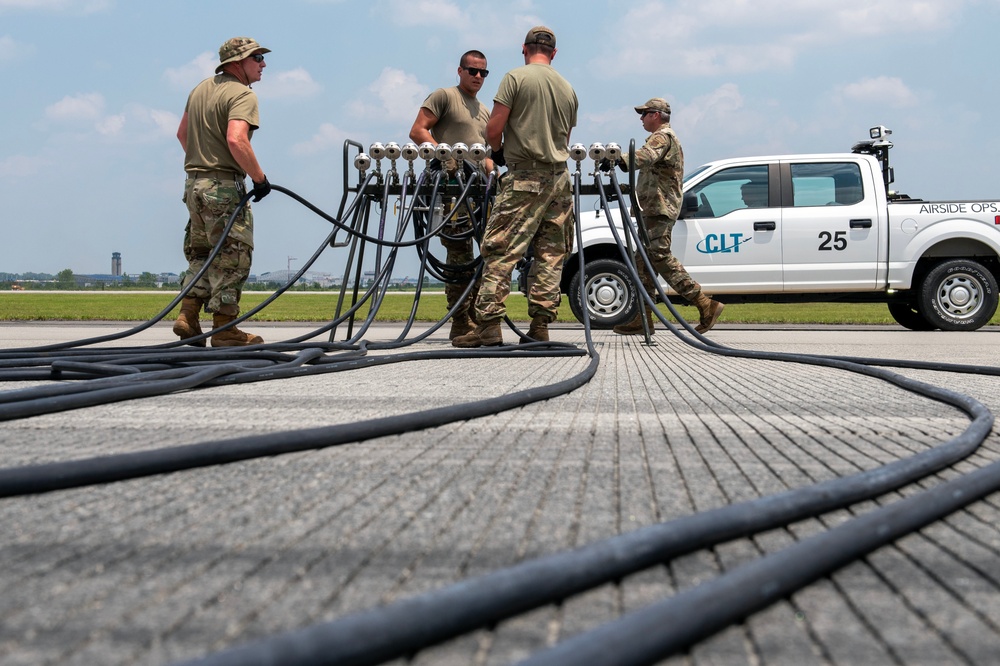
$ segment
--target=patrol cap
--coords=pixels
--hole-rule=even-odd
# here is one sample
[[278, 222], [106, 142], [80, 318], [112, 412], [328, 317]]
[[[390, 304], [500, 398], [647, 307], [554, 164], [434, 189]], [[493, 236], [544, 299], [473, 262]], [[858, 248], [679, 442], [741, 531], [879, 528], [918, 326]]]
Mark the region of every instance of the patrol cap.
[[556, 46], [556, 38], [552, 30], [544, 26], [536, 26], [529, 30], [524, 41], [524, 45], [535, 44], [539, 44], [555, 48]]
[[669, 104], [664, 98], [652, 98], [643, 105], [634, 107], [637, 113], [641, 114], [649, 110], [659, 111], [667, 113], [671, 113], [671, 109]]
[[257, 52], [264, 53], [269, 53], [270, 49], [264, 48], [254, 39], [247, 37], [237, 37], [227, 40], [219, 49], [220, 64], [216, 67], [215, 72], [220, 73], [224, 65], [230, 62], [235, 62], [243, 59]]

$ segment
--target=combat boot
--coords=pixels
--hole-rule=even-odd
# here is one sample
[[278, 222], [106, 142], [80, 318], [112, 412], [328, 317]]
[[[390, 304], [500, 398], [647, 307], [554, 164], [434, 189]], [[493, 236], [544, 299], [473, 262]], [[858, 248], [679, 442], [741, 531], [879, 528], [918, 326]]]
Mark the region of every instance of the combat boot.
[[[638, 335], [643, 333], [642, 312], [638, 312], [632, 320], [624, 324], [620, 324], [613, 327], [613, 332], [622, 335]], [[651, 335], [655, 333], [652, 310], [648, 307], [644, 307], [645, 316], [648, 325], [648, 329]]]
[[539, 315], [532, 318], [526, 337], [521, 337], [520, 343], [524, 344], [532, 342], [549, 342], [549, 337], [548, 328], [549, 318], [544, 315]]
[[693, 304], [698, 308], [700, 317], [700, 322], [694, 329], [699, 333], [704, 333], [713, 328], [722, 312], [725, 304], [711, 299], [701, 292]]
[[[243, 346], [261, 344], [265, 341], [259, 336], [250, 334], [243, 331], [234, 326], [228, 329], [213, 334], [211, 339], [213, 347]], [[213, 316], [213, 328], [217, 329], [236, 319], [235, 316], [216, 313]]]
[[452, 345], [461, 348], [475, 348], [483, 346], [498, 346], [503, 344], [501, 325], [500, 319], [496, 319], [481, 324], [473, 331], [465, 335], [457, 337], [452, 340]]
[[[192, 297], [186, 297], [182, 300], [180, 311], [178, 317], [173, 326], [173, 333], [181, 338], [182, 341], [202, 334], [199, 317], [204, 303], [204, 301], [200, 299]], [[191, 343], [192, 346], [206, 347], [206, 343], [205, 338]]]
[[460, 313], [456, 313], [453, 317], [448, 339], [453, 340], [458, 337], [467, 335], [475, 331], [477, 327], [475, 323], [469, 315], [468, 312]]

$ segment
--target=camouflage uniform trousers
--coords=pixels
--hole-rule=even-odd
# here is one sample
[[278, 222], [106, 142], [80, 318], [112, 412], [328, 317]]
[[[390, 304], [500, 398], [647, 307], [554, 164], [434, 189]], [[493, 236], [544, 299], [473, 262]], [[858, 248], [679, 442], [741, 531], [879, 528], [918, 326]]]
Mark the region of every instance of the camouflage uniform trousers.
[[[184, 200], [189, 210], [189, 220], [185, 230], [184, 253], [189, 265], [184, 281], [184, 287], [201, 268], [219, 239], [230, 217], [245, 193], [243, 182], [189, 176], [185, 184]], [[243, 286], [250, 274], [253, 246], [253, 225], [252, 212], [248, 203], [240, 212], [229, 235], [211, 266], [189, 292], [189, 296], [205, 301], [207, 311], [236, 317], [240, 311], [239, 304]]]
[[[453, 267], [469, 266], [476, 258], [472, 232], [473, 226], [466, 210], [460, 210], [456, 217], [446, 223], [442, 231], [441, 242], [446, 251], [446, 264], [451, 268], [445, 271], [445, 276], [455, 282], [446, 282], [445, 289], [447, 305], [449, 310], [459, 301], [469, 282], [475, 275], [475, 268], [459, 270]], [[460, 303], [453, 315], [453, 319], [460, 319], [467, 314], [473, 315], [473, 307], [478, 289], [474, 285], [466, 298]], [[466, 236], [465, 238], [449, 238], [455, 236]]]
[[[671, 252], [671, 240], [675, 219], [667, 216], [644, 216], [643, 220], [646, 228], [649, 245], [646, 251], [653, 268], [668, 284], [676, 292], [690, 303], [694, 302], [701, 293], [701, 287], [688, 273], [682, 264]], [[640, 278], [644, 288], [655, 300], [656, 294], [653, 277], [649, 274], [640, 256], [637, 252], [635, 258]]]
[[480, 324], [499, 319], [506, 314], [505, 301], [510, 292], [511, 275], [516, 264], [531, 246], [534, 254], [534, 262], [529, 276], [528, 313], [530, 317], [545, 316], [550, 322], [556, 319], [561, 296], [560, 282], [565, 259], [572, 250], [574, 229], [573, 204], [568, 170], [564, 168], [556, 171], [545, 169], [528, 169], [509, 172], [504, 177], [486, 228], [482, 248], [484, 267], [482, 280], [476, 302], [476, 315]]

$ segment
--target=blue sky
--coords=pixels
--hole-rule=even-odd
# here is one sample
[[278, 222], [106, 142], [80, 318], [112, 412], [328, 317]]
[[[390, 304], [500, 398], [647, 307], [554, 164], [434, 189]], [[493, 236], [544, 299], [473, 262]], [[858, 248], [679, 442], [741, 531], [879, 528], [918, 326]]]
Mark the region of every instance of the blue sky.
[[[218, 2], [111, 0], [0, 0], [0, 76], [5, 92], [0, 101], [0, 191], [3, 241], [0, 245], [0, 271], [105, 273], [113, 251], [122, 252], [125, 272], [179, 272], [186, 267], [181, 250], [184, 222], [182, 153], [174, 134], [189, 90], [215, 68], [220, 43], [233, 36], [251, 36], [273, 51], [260, 84], [261, 125], [252, 142], [268, 178], [334, 213], [341, 199], [343, 140], [404, 142], [421, 101], [435, 87], [455, 85], [458, 56], [470, 47], [485, 51], [491, 73], [479, 96], [489, 108], [502, 73], [523, 63], [519, 47], [528, 28], [542, 23], [556, 31], [559, 50], [553, 65], [575, 86], [581, 105], [574, 142], [642, 142], [645, 136], [632, 107], [656, 95], [670, 100], [689, 169], [712, 159], [753, 154], [845, 151], [877, 123], [893, 128], [896, 189], [927, 199], [1000, 198], [992, 157], [999, 149], [995, 36], [1000, 0], [602, 0], [522, 0], [473, 4], [441, 0], [306, 0]], [[328, 224], [278, 193], [255, 205], [255, 273], [299, 267], [328, 233]], [[344, 255], [329, 250], [313, 270], [340, 274]], [[404, 257], [399, 276], [416, 270], [415, 258]]]

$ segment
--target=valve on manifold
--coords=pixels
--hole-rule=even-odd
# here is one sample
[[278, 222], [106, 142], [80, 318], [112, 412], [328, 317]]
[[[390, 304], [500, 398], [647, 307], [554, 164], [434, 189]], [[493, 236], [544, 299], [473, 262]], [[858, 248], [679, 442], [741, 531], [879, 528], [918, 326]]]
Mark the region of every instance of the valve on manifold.
[[419, 155], [418, 147], [414, 143], [410, 142], [403, 145], [401, 149], [401, 156], [407, 161], [412, 163]]
[[368, 170], [371, 165], [371, 159], [369, 155], [365, 153], [359, 153], [354, 160], [354, 165], [359, 171], [363, 173]]
[[424, 142], [419, 145], [418, 150], [419, 158], [430, 161], [434, 157], [435, 145], [429, 142]]
[[469, 148], [469, 154], [472, 160], [479, 163], [485, 160], [488, 154], [487, 150], [484, 144], [480, 143], [473, 143]]
[[400, 157], [401, 153], [401, 148], [396, 142], [390, 142], [385, 145], [385, 154], [388, 159], [392, 161], [396, 160]]
[[597, 162], [604, 158], [606, 154], [606, 150], [604, 145], [598, 142], [594, 142], [590, 147], [588, 153], [590, 158]]
[[578, 163], [584, 160], [587, 156], [587, 149], [582, 143], [573, 143], [568, 150], [571, 158]]
[[451, 145], [451, 157], [460, 162], [465, 159], [469, 151], [468, 146], [464, 143], [459, 142]]
[[619, 144], [610, 141], [605, 147], [606, 157], [612, 164], [616, 163], [622, 156], [622, 150]]
[[375, 142], [370, 145], [369, 150], [369, 154], [373, 160], [380, 160], [385, 157], [386, 151], [385, 146], [379, 142]]
[[452, 155], [452, 147], [446, 143], [440, 143], [434, 148], [433, 157], [443, 162], [447, 161]]

